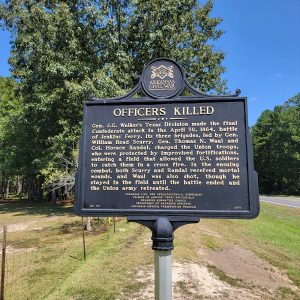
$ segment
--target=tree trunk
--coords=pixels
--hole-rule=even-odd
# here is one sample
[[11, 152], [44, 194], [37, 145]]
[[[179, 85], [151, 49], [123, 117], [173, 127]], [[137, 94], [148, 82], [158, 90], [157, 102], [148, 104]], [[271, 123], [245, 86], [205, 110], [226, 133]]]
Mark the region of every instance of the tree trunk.
[[17, 196], [18, 196], [22, 193], [23, 185], [23, 181], [21, 176], [17, 176]]
[[4, 172], [2, 172], [1, 175], [0, 179], [1, 178], [0, 194], [0, 199], [4, 199], [5, 193], [5, 185]]
[[56, 201], [57, 197], [56, 196], [56, 190], [53, 190], [51, 194], [51, 205], [56, 205]]
[[28, 178], [27, 185], [27, 195], [28, 201], [32, 201], [33, 200], [32, 197], [32, 190], [31, 186], [32, 186], [31, 182], [31, 178]]
[[37, 180], [36, 181], [36, 187], [37, 199], [38, 201], [42, 201], [43, 199], [43, 189], [44, 177], [42, 176], [38, 176]]
[[10, 188], [10, 180], [7, 181], [6, 192], [6, 200], [9, 196]]
[[29, 174], [27, 181], [27, 187], [28, 201], [33, 201], [35, 200], [34, 193], [35, 188], [34, 183], [34, 179]]

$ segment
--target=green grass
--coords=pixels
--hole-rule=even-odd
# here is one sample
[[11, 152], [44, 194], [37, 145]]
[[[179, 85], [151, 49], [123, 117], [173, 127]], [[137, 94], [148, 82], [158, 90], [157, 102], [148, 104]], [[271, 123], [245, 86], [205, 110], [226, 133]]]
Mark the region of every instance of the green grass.
[[[6, 287], [8, 299], [21, 299], [25, 295], [30, 299], [42, 299], [47, 292], [53, 290], [68, 274], [76, 269], [83, 263], [82, 256], [80, 235], [75, 233], [73, 234], [61, 234], [57, 224], [52, 224], [52, 226], [36, 231], [28, 231], [12, 233], [8, 232], [8, 245], [14, 252], [8, 252], [7, 259], [7, 283]], [[77, 232], [79, 233], [81, 228], [77, 226]]]
[[283, 299], [296, 300], [300, 300], [300, 296], [295, 293], [294, 291], [289, 288], [285, 287], [280, 287], [276, 292], [276, 296], [274, 296], [278, 299]]
[[102, 236], [93, 248], [87, 261], [79, 267], [76, 271], [69, 275], [60, 286], [57, 286], [55, 291], [48, 296], [47, 299], [114, 299], [118, 296], [121, 299], [129, 299], [127, 296], [143, 287], [143, 283], [134, 282], [135, 271], [144, 266], [151, 264], [152, 258], [151, 248], [146, 251], [141, 251], [143, 247], [143, 240], [137, 238], [143, 235], [145, 229], [138, 225], [123, 221], [118, 224], [118, 228], [124, 230], [115, 234], [110, 231]]
[[262, 194], [259, 196], [264, 196], [268, 197], [270, 196], [274, 197], [278, 197], [293, 198], [299, 198], [300, 196], [300, 195], [291, 195], [279, 194], [276, 193], [272, 194]]
[[208, 248], [212, 250], [216, 250], [220, 248], [219, 243], [217, 239], [208, 235], [203, 235], [204, 239], [204, 243]]
[[263, 204], [260, 215], [257, 219], [243, 224], [251, 235], [252, 236], [266, 244], [270, 244], [275, 248], [284, 248], [288, 253], [288, 255], [294, 258], [300, 257], [300, 209], [291, 209], [287, 207], [270, 205], [271, 204]]
[[294, 209], [287, 207], [263, 203], [262, 202], [260, 215], [255, 220], [221, 220], [207, 219], [201, 220], [199, 224], [184, 226], [178, 229], [175, 233], [175, 259], [184, 261], [189, 260], [197, 260], [199, 248], [205, 248], [213, 250], [220, 250], [230, 247], [234, 244], [237, 244], [256, 253], [259, 256], [268, 261], [273, 265], [278, 267], [286, 272], [295, 285], [300, 286], [300, 209]]
[[51, 206], [48, 202], [32, 202], [21, 200], [16, 200], [12, 201], [0, 201], [0, 228], [4, 225], [15, 224], [27, 222], [32, 221], [40, 221], [42, 222], [44, 218], [49, 216], [58, 217], [74, 216], [73, 207], [60, 205], [55, 206]]
[[263, 204], [262, 207], [260, 216], [255, 220], [248, 222], [244, 221], [243, 224], [249, 237], [248, 240], [251, 241], [252, 246], [257, 254], [271, 262], [274, 265], [287, 270], [288, 275], [299, 288], [300, 286], [300, 209], [293, 209], [282, 206], [276, 206], [268, 204]]
[[1, 203], [0, 207], [1, 225], [8, 224], [17, 224], [21, 226], [29, 222], [31, 225], [20, 231], [9, 231], [12, 226], [8, 226], [7, 242], [10, 250], [7, 255], [6, 299], [113, 299], [117, 296], [121, 299], [128, 299], [128, 295], [142, 288], [144, 284], [132, 280], [140, 266], [151, 265], [153, 254], [151, 248], [144, 245], [144, 240], [138, 238], [145, 234], [146, 229], [138, 224], [128, 223], [124, 219], [116, 223], [117, 230], [114, 235], [112, 225], [108, 223], [107, 219], [93, 220], [92, 224], [95, 231], [86, 234], [87, 261], [83, 261], [82, 233], [81, 218], [72, 215], [72, 208], [64, 207], [52, 207], [47, 203], [29, 203], [18, 201], [10, 203]]
[[[153, 252], [149, 243], [149, 230], [135, 223], [129, 223], [123, 219], [117, 223], [117, 232], [113, 233], [112, 225], [102, 219], [93, 222], [96, 231], [86, 235], [87, 249], [87, 260], [83, 261], [82, 248], [82, 235], [81, 218], [74, 216], [70, 207], [52, 207], [47, 203], [39, 204], [17, 201], [10, 203], [0, 203], [0, 225], [7, 224], [21, 224], [34, 221], [25, 231], [8, 232], [8, 243], [11, 248], [21, 251], [14, 254], [8, 253], [8, 274], [15, 274], [8, 278], [7, 293], [8, 299], [112, 299], [129, 299], [150, 282], [136, 281], [137, 271], [144, 268], [148, 269], [153, 263]], [[300, 210], [288, 208], [263, 203], [259, 217], [254, 220], [201, 220], [199, 224], [186, 225], [175, 231], [175, 249], [173, 253], [173, 261], [199, 262], [199, 249], [205, 249], [212, 251], [219, 251], [236, 244], [253, 251], [262, 258], [267, 260], [287, 273], [294, 283], [300, 287]], [[240, 286], [241, 280], [227, 276], [223, 271], [211, 266], [210, 271], [214, 273], [222, 280], [233, 286]], [[297, 295], [292, 290], [282, 287], [277, 293], [279, 299], [297, 299]], [[178, 288], [183, 289], [179, 281]]]
[[218, 278], [224, 282], [225, 282], [232, 286], [238, 287], [242, 287], [242, 288], [246, 286], [246, 283], [242, 280], [238, 278], [234, 278], [230, 276], [229, 276], [224, 272], [213, 265], [208, 265], [208, 269], [216, 275], [217, 275]]

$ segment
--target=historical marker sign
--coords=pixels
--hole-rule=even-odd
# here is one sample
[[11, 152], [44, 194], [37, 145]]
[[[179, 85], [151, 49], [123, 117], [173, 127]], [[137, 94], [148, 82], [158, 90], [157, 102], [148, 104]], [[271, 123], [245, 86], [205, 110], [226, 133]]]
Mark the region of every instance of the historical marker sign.
[[190, 88], [180, 67], [173, 61], [161, 59], [155, 61], [147, 66], [141, 79], [140, 86], [149, 97], [139, 99], [135, 98], [97, 100], [86, 102], [84, 106], [84, 125], [80, 151], [80, 161], [76, 195], [76, 210], [79, 215], [116, 216], [186, 216], [244, 218], [252, 218], [258, 215], [259, 208], [258, 199], [257, 178], [253, 168], [252, 153], [247, 121], [247, 98], [233, 96], [229, 97], [220, 96], [216, 97], [206, 96], [191, 90], [196, 95], [188, 97], [178, 96], [185, 87]]

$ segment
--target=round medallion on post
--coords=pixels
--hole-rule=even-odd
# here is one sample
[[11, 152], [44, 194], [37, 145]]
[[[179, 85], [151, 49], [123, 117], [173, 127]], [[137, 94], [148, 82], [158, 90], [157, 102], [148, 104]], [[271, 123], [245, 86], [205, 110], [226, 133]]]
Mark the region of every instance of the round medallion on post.
[[184, 73], [180, 66], [176, 62], [172, 60], [163, 58], [159, 58], [149, 63], [144, 70], [142, 76], [142, 87], [145, 93], [149, 96], [156, 99], [161, 98], [171, 98], [181, 93], [184, 87]]

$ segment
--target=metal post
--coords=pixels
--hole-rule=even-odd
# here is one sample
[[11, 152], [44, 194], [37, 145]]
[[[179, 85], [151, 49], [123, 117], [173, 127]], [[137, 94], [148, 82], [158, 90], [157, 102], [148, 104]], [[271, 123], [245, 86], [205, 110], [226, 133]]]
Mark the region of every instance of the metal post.
[[155, 300], [172, 300], [172, 259], [171, 250], [167, 251], [154, 250], [155, 266]]
[[86, 251], [85, 236], [85, 230], [84, 226], [83, 217], [81, 218], [82, 222], [82, 233], [83, 249], [83, 257], [85, 261], [86, 259]]
[[4, 300], [4, 296], [5, 280], [5, 272], [6, 254], [6, 240], [7, 230], [7, 226], [3, 226], [3, 233], [2, 250], [2, 257], [1, 274], [1, 285], [0, 300]]
[[173, 232], [178, 228], [186, 224], [194, 223], [198, 223], [201, 219], [198, 217], [191, 217], [187, 218], [181, 217], [157, 217], [137, 216], [135, 217], [129, 217], [126, 219], [130, 222], [136, 222], [141, 224], [149, 228], [152, 232], [152, 242], [153, 240], [152, 248], [154, 251], [155, 275], [155, 300], [172, 300], [172, 260], [171, 251], [174, 247], [173, 242], [174, 237]]

